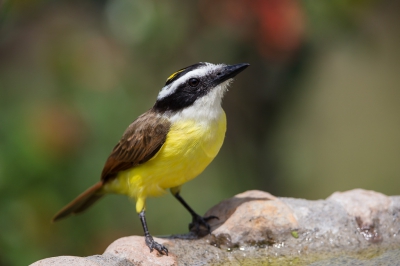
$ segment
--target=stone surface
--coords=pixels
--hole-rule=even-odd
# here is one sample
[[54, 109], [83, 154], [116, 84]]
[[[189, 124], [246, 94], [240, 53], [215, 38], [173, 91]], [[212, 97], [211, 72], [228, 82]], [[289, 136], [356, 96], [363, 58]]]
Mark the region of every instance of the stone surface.
[[217, 215], [220, 219], [210, 221], [212, 233], [202, 238], [198, 238], [192, 234], [172, 236], [156, 240], [169, 248], [169, 256], [162, 256], [155, 252], [150, 253], [142, 237], [134, 236], [122, 238], [111, 244], [103, 254], [84, 258], [65, 256], [45, 259], [32, 264], [36, 266], [61, 265], [96, 265], [100, 266], [151, 265], [259, 265], [264, 263], [271, 265], [399, 265], [400, 243], [400, 196], [389, 197], [376, 192], [356, 189], [351, 191], [334, 193], [326, 200], [309, 201], [301, 199], [277, 198], [263, 191], [248, 191], [221, 202], [209, 210], [206, 215]]
[[[112, 243], [105, 251], [103, 255], [108, 255], [119, 258], [122, 260], [126, 260], [136, 265], [148, 266], [155, 265], [177, 265], [176, 258], [173, 253], [167, 256], [160, 255], [155, 249], [150, 254], [149, 249], [146, 245], [143, 237], [136, 236], [132, 236], [128, 237], [121, 238]], [[155, 241], [168, 247], [168, 246], [173, 245], [169, 240], [165, 239], [158, 238], [154, 238]]]
[[71, 256], [61, 256], [59, 257], [54, 257], [41, 260], [31, 265], [39, 266], [58, 265], [62, 266], [63, 265], [87, 266], [97, 266], [102, 265], [92, 261], [88, 258], [77, 257]]
[[257, 245], [272, 243], [276, 242], [278, 238], [283, 240], [284, 237], [290, 236], [292, 231], [298, 228], [297, 220], [289, 206], [277, 198], [266, 192], [252, 190], [237, 195], [232, 198], [223, 201], [212, 208], [204, 216], [217, 216], [220, 220], [214, 219], [209, 222], [211, 229], [213, 235], [222, 239], [228, 237], [227, 241], [228, 246], [233, 247], [245, 244], [259, 244]]
[[383, 194], [374, 191], [370, 191], [359, 189], [354, 189], [354, 190], [343, 192], [336, 192], [331, 195], [327, 200], [332, 200], [338, 202], [346, 211], [350, 215], [354, 217], [358, 217], [368, 224], [372, 224], [374, 219], [378, 218], [380, 213], [385, 212], [391, 207], [392, 201], [389, 197]]
[[361, 235], [363, 235], [366, 240], [374, 242], [378, 242], [382, 241], [382, 237], [379, 231], [379, 217], [387, 212], [390, 208], [392, 204], [392, 200], [385, 195], [374, 191], [369, 191], [360, 189], [357, 189], [345, 192], [336, 192], [330, 196], [327, 200], [337, 201], [346, 211], [349, 216], [354, 218], [357, 224], [357, 228]]

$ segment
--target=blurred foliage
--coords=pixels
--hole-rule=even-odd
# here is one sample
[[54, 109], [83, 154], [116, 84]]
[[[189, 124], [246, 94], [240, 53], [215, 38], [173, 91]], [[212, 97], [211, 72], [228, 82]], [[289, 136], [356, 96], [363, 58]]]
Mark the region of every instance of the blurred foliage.
[[[200, 177], [185, 185], [182, 194], [195, 209], [202, 213], [221, 200], [249, 189], [267, 190], [278, 196], [304, 197], [310, 199], [325, 198], [335, 191], [359, 187], [391, 194], [400, 194], [400, 121], [398, 115], [400, 111], [400, 29], [399, 4], [390, 1], [232, 0], [213, 1], [209, 0], [188, 1], [114, 0], [93, 1], [5, 0], [0, 3], [0, 214], [0, 265], [25, 265], [46, 257], [64, 255], [85, 256], [103, 252], [111, 241], [126, 235], [143, 233], [131, 201], [124, 197], [108, 196], [86, 213], [55, 224], [50, 223], [51, 217], [63, 206], [98, 179], [107, 156], [129, 123], [151, 106], [168, 76], [177, 69], [201, 61], [232, 63], [248, 62], [252, 65], [237, 80], [223, 102], [228, 118], [228, 130], [225, 143], [219, 155]], [[151, 232], [156, 235], [186, 232], [190, 217], [174, 198], [167, 194], [163, 199], [149, 199], [147, 217]]]

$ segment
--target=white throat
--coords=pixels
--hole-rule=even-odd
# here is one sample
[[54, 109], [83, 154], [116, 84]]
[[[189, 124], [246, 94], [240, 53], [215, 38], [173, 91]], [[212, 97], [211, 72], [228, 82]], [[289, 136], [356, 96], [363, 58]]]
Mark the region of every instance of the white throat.
[[230, 79], [220, 84], [214, 88], [206, 95], [196, 100], [193, 104], [174, 114], [169, 118], [171, 122], [174, 122], [184, 120], [193, 120], [200, 123], [207, 123], [215, 121], [219, 119], [223, 112], [221, 105], [222, 99], [232, 79]]

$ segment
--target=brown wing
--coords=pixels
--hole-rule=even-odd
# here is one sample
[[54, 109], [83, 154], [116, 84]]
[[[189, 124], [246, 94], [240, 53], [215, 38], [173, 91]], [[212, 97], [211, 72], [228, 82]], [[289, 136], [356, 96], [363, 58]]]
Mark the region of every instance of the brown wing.
[[107, 160], [103, 169], [101, 180], [93, 186], [88, 189], [57, 213], [52, 221], [56, 221], [72, 214], [76, 214], [82, 212], [103, 196], [102, 189], [105, 182], [116, 176], [119, 171], [125, 170], [151, 159], [157, 153], [164, 143], [171, 124], [168, 120], [157, 115], [150, 110], [142, 115], [129, 126]]
[[170, 122], [165, 118], [158, 115], [151, 110], [150, 110], [140, 116], [127, 128], [118, 144], [114, 148], [112, 152], [108, 158], [102, 172], [101, 179], [104, 183], [115, 177], [118, 172], [129, 169], [134, 166], [145, 162], [152, 158], [157, 153], [164, 143], [170, 127]]

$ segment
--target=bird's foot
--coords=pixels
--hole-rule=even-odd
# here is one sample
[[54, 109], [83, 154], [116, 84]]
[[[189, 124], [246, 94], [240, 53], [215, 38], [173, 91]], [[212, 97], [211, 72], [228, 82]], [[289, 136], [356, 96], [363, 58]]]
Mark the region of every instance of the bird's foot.
[[[208, 221], [214, 219], [218, 219], [218, 220], [220, 219], [216, 216], [201, 217], [200, 215], [195, 215], [194, 217], [193, 215], [192, 223], [189, 224], [189, 230], [194, 232], [198, 234], [199, 235], [204, 235], [199, 231], [201, 231], [200, 226], [204, 226], [207, 231], [207, 234], [210, 234], [210, 226], [208, 223]], [[202, 231], [204, 231], [203, 229]]]
[[145, 241], [147, 246], [149, 247], [151, 253], [154, 249], [156, 250], [162, 255], [164, 254], [168, 256], [168, 249], [164, 246], [156, 242], [151, 235], [147, 235], [146, 237], [145, 235]]

